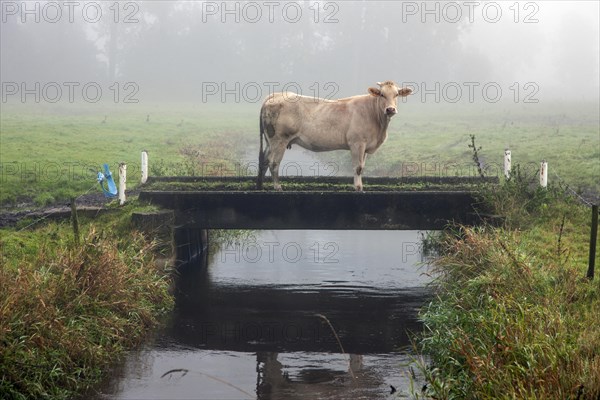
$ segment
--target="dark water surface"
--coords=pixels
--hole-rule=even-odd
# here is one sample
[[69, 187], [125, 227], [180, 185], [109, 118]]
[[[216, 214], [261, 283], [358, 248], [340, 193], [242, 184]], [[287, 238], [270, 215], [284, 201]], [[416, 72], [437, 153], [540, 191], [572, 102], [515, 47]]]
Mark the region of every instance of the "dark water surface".
[[199, 264], [181, 267], [176, 290], [176, 307], [167, 324], [154, 339], [127, 356], [123, 363], [113, 370], [109, 379], [93, 396], [98, 399], [384, 399], [398, 398], [390, 393], [392, 384], [401, 394], [408, 395], [410, 352], [409, 333], [421, 330], [415, 312], [429, 298], [427, 268], [422, 266], [421, 233], [414, 231], [258, 231], [245, 243], [225, 245]]

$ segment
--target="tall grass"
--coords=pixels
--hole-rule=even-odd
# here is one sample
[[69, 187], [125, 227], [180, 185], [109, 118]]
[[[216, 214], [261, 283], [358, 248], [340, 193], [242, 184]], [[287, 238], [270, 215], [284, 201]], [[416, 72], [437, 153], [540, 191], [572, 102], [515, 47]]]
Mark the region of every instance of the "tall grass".
[[460, 228], [456, 234], [443, 236], [443, 256], [435, 261], [438, 297], [423, 309], [421, 316], [425, 329], [421, 342], [422, 351], [431, 355], [432, 367], [423, 368], [428, 381], [424, 391], [416, 396], [439, 399], [600, 399], [600, 280], [590, 281], [585, 278], [590, 227], [590, 209], [567, 198], [559, 191], [516, 190], [515, 186], [507, 185], [486, 196], [499, 209], [501, 201], [506, 220], [503, 227]]
[[1, 241], [3, 255], [0, 270], [0, 397], [4, 399], [48, 398], [63, 398], [85, 389], [99, 379], [103, 369], [121, 355], [123, 350], [138, 343], [149, 328], [157, 324], [157, 317], [172, 306], [172, 300], [168, 292], [169, 282], [165, 272], [157, 268], [153, 260], [153, 245], [140, 234], [135, 232], [124, 239], [115, 238], [112, 233], [93, 226], [89, 226], [81, 246], [74, 246], [69, 239], [68, 224], [51, 224], [36, 231], [13, 232], [3, 231]]

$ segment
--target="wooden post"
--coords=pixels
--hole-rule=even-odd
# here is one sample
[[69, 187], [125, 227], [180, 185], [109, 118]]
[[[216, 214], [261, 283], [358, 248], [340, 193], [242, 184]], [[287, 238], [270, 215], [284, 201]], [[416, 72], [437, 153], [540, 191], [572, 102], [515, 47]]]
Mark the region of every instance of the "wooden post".
[[598, 216], [599, 210], [598, 205], [592, 205], [592, 222], [590, 240], [589, 260], [589, 264], [587, 273], [587, 277], [591, 280], [594, 278], [595, 260], [596, 252], [596, 247], [598, 228]]
[[510, 179], [511, 163], [511, 152], [509, 149], [505, 149], [504, 156], [504, 173], [506, 180]]
[[126, 164], [123, 162], [119, 164], [119, 187], [118, 192], [119, 204], [122, 205], [125, 203], [126, 198], [125, 194], [126, 186]]
[[142, 184], [146, 183], [146, 182], [148, 178], [148, 154], [146, 150], [143, 150], [141, 154], [141, 182]]
[[71, 197], [70, 201], [71, 213], [72, 224], [74, 235], [74, 240], [77, 246], [80, 242], [79, 233], [79, 228], [77, 212], [76, 205], [76, 201], [75, 197]]
[[543, 188], [547, 188], [548, 176], [548, 163], [544, 160], [542, 160], [540, 167], [540, 186]]

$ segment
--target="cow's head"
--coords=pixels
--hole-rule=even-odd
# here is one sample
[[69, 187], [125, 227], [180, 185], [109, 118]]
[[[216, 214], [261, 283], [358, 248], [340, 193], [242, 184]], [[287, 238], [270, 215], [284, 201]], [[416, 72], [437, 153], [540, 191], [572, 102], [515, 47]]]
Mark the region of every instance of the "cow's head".
[[382, 110], [386, 116], [391, 117], [397, 113], [397, 97], [399, 96], [404, 97], [409, 95], [412, 93], [412, 89], [408, 88], [400, 88], [392, 81], [387, 81], [383, 82], [377, 82], [380, 88], [371, 88], [367, 89], [372, 96], [380, 97], [383, 99], [382, 106], [383, 106]]

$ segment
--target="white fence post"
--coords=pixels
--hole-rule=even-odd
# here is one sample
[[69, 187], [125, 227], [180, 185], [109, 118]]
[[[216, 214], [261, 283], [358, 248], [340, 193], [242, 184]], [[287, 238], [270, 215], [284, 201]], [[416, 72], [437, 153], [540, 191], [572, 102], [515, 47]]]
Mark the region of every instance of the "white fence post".
[[148, 178], [148, 154], [146, 150], [143, 150], [141, 154], [141, 182], [142, 184], [146, 183], [146, 182]]
[[118, 196], [120, 205], [124, 205], [126, 198], [125, 194], [126, 186], [126, 169], [127, 171], [126, 164], [123, 162], [119, 164], [119, 185]]
[[511, 152], [509, 149], [505, 149], [504, 156], [504, 174], [506, 179], [510, 179], [511, 163]]
[[548, 177], [548, 163], [544, 160], [542, 160], [540, 167], [540, 185], [543, 189], [547, 187]]

